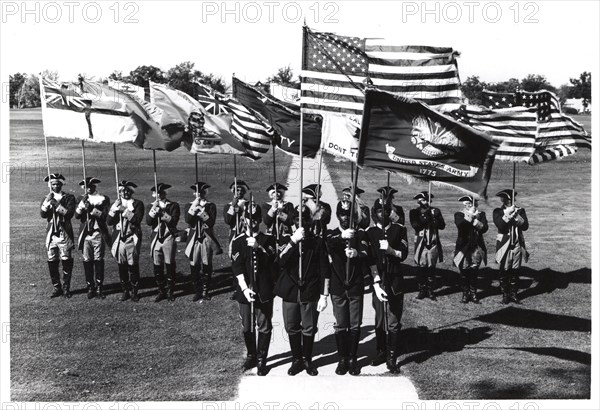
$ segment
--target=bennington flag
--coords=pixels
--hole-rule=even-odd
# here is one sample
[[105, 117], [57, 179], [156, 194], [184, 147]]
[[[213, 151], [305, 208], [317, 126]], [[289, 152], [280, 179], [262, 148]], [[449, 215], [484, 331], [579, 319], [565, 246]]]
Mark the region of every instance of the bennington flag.
[[365, 98], [365, 106], [357, 164], [393, 172], [403, 173], [453, 186], [470, 193], [486, 197], [487, 187], [491, 173], [494, 155], [498, 145], [482, 132], [455, 121], [451, 118], [434, 110], [419, 102], [381, 91], [367, 90]]
[[361, 115], [363, 109], [365, 85], [372, 85], [377, 89], [395, 93], [423, 102], [440, 111], [449, 111], [459, 108], [461, 101], [460, 83], [456, 58], [459, 52], [447, 47], [436, 47], [409, 45], [402, 46], [393, 44], [383, 39], [376, 39], [340, 36], [333, 33], [317, 32], [304, 26], [302, 67], [301, 76], [301, 104], [305, 112], [314, 112], [321, 113], [325, 111]]
[[538, 127], [536, 108], [516, 107], [490, 110], [477, 106], [463, 106], [458, 110], [449, 114], [458, 120], [486, 133], [496, 142], [500, 144], [495, 156], [495, 161], [528, 162], [534, 152]]
[[116, 100], [112, 96], [90, 91], [87, 83], [78, 84], [72, 83], [59, 83], [40, 77], [40, 87], [44, 134], [48, 137], [56, 137], [85, 140], [89, 141], [113, 143], [134, 142], [138, 136], [138, 128], [130, 110], [128, 110], [125, 104]]

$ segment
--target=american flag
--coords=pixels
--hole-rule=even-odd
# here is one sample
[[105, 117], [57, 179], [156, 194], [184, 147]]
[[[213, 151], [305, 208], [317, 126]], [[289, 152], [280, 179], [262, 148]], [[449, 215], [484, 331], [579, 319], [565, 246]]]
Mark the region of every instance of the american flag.
[[488, 134], [500, 145], [495, 154], [495, 159], [500, 161], [521, 162], [527, 162], [533, 154], [535, 149], [536, 136], [538, 131], [537, 114], [536, 108], [519, 107], [490, 110], [476, 106], [461, 106], [461, 108], [451, 113], [454, 118]]
[[212, 109], [215, 114], [224, 114], [231, 113], [232, 117], [231, 132], [234, 137], [238, 139], [243, 146], [247, 157], [254, 160], [258, 160], [262, 155], [268, 152], [272, 144], [275, 133], [272, 127], [260, 120], [256, 114], [237, 101], [230, 97], [218, 94], [217, 92], [202, 84], [198, 84], [201, 90], [198, 96], [198, 100], [207, 110]]
[[484, 90], [483, 93], [483, 105], [487, 106], [489, 109], [508, 108], [519, 106], [530, 107], [535, 107], [538, 111], [539, 121], [546, 121], [550, 120], [551, 114], [561, 112], [559, 99], [555, 94], [547, 90], [543, 90], [535, 92], [517, 91], [514, 93], [500, 93]]
[[484, 106], [495, 108], [522, 106], [536, 108], [538, 115], [538, 133], [535, 144], [535, 151], [529, 162], [530, 164], [548, 161], [574, 154], [579, 147], [591, 149], [591, 138], [582, 125], [561, 112], [559, 100], [552, 92], [544, 90], [535, 92], [518, 91], [514, 93], [498, 93], [484, 90], [483, 95]]
[[301, 77], [301, 104], [305, 112], [338, 112], [362, 116], [365, 87], [372, 87], [397, 94], [423, 102], [440, 111], [449, 111], [459, 108], [461, 101], [460, 82], [456, 59], [459, 53], [451, 48], [419, 46], [402, 46], [394, 45], [382, 39], [375, 39], [341, 36], [331, 33], [315, 32], [304, 26], [303, 47], [303, 57]]

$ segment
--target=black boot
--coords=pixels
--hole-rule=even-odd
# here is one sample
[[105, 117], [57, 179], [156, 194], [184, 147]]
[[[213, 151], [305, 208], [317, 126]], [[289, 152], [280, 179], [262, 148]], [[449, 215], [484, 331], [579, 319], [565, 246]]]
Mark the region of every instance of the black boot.
[[[502, 293], [502, 304], [509, 304], [510, 302], [510, 284], [507, 276], [501, 276], [500, 282], [500, 286]], [[505, 273], [506, 272], [501, 272], [501, 275]]]
[[289, 338], [290, 347], [292, 355], [292, 364], [288, 371], [288, 375], [293, 376], [304, 370], [304, 366], [302, 356], [302, 333], [297, 333], [295, 334], [288, 334]]
[[469, 292], [470, 300], [474, 303], [479, 304], [479, 298], [477, 294], [477, 275], [478, 271], [475, 269], [471, 269], [469, 273]]
[[437, 298], [434, 291], [435, 283], [434, 269], [430, 267], [430, 271], [428, 272], [426, 288], [427, 288], [427, 297], [431, 300], [436, 302]]
[[427, 295], [427, 291], [426, 284], [424, 283], [419, 283], [418, 286], [418, 293], [416, 299], [421, 300], [423, 300]]
[[138, 290], [139, 288], [137, 283], [132, 283], [132, 287], [131, 300], [133, 302], [138, 302], [139, 300]]
[[63, 296], [66, 298], [71, 298], [72, 296], [70, 289], [71, 280], [72, 276], [72, 271], [74, 263], [74, 259], [68, 259], [62, 260], [63, 274], [63, 292], [64, 292]]
[[126, 264], [119, 264], [118, 267], [120, 280], [122, 288], [122, 295], [120, 299], [120, 301], [125, 301], [130, 298], [129, 291], [129, 276], [128, 265]]
[[175, 301], [175, 297], [174, 293], [176, 281], [176, 272], [175, 265], [173, 264], [166, 264], [167, 277], [168, 289], [168, 298], [171, 302]]
[[335, 336], [338, 354], [338, 365], [334, 372], [338, 375], [345, 375], [348, 371], [348, 366], [349, 362], [348, 357], [349, 356], [348, 349], [348, 333], [346, 330], [335, 332]]
[[257, 365], [257, 355], [256, 336], [254, 332], [250, 331], [251, 332], [245, 332], [243, 333], [245, 345], [247, 350], [247, 355], [245, 360], [243, 364], [243, 370], [245, 371], [251, 369]]
[[63, 292], [60, 279], [59, 267], [60, 261], [48, 261], [49, 275], [50, 273], [51, 280], [53, 287], [53, 291], [49, 298], [55, 298], [63, 295]]
[[397, 363], [398, 353], [398, 348], [397, 344], [398, 338], [396, 333], [391, 333], [391, 331], [388, 335], [388, 345], [386, 362], [386, 366], [388, 370], [391, 374], [396, 374], [400, 372], [400, 368]]
[[515, 304], [519, 304], [521, 303], [520, 299], [517, 294], [518, 290], [518, 277], [516, 272], [512, 272], [509, 279], [510, 283], [510, 287], [509, 296], [510, 302], [517, 303]]
[[357, 353], [360, 340], [360, 329], [352, 330], [348, 333], [347, 337], [347, 341], [349, 348], [349, 354], [350, 358], [349, 367], [349, 374], [355, 376], [359, 375], [361, 371], [357, 361]]
[[376, 355], [371, 362], [371, 366], [377, 366], [386, 362], [386, 336], [384, 328], [376, 328], [375, 332], [376, 336]]
[[308, 336], [302, 334], [302, 348], [304, 360], [303, 359], [303, 364], [305, 368], [307, 374], [311, 376], [315, 376], [319, 374], [318, 373], [317, 369], [313, 366], [312, 361], [312, 354], [314, 342], [314, 335]]
[[86, 280], [87, 286], [87, 298], [90, 299], [94, 298], [96, 294], [94, 275], [94, 261], [83, 261], [84, 275]]
[[98, 298], [105, 299], [106, 297], [103, 292], [104, 270], [104, 260], [95, 260], [94, 263], [94, 269], [96, 288], [96, 295]]
[[202, 273], [203, 279], [202, 283], [203, 295], [203, 299], [207, 301], [211, 300], [211, 298], [209, 294], [209, 290], [210, 282], [212, 274], [212, 266], [203, 264], [202, 267]]
[[462, 270], [460, 273], [460, 285], [462, 292], [462, 294], [461, 303], [465, 304], [469, 302], [470, 298], [469, 287], [469, 282], [466, 270]]
[[267, 361], [268, 353], [271, 337], [271, 333], [258, 333], [257, 360], [257, 376], [265, 376], [268, 372], [267, 365]]
[[167, 298], [167, 292], [164, 281], [164, 276], [163, 269], [164, 269], [162, 265], [158, 265], [154, 264], [153, 267], [155, 279], [159, 292], [154, 301], [157, 303]]
[[191, 276], [194, 292], [193, 303], [203, 299], [202, 280], [201, 281], [200, 269], [198, 266], [190, 265]]

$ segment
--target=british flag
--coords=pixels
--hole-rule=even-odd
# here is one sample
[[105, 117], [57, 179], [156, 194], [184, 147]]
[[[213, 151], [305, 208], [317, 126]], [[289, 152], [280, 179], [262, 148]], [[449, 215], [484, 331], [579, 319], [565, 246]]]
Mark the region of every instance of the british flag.
[[67, 83], [60, 84], [51, 82], [44, 78], [41, 78], [45, 93], [46, 106], [50, 108], [61, 109], [65, 109], [80, 112], [84, 112], [86, 109], [91, 107], [91, 100], [83, 97], [77, 92], [75, 85]]

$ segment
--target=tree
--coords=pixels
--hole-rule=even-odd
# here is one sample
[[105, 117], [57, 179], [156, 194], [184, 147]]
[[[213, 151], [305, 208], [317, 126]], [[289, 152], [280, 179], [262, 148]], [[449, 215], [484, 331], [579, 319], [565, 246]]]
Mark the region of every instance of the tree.
[[147, 66], [143, 65], [138, 67], [134, 70], [130, 72], [129, 79], [131, 83], [143, 87], [149, 87], [149, 81], [159, 83], [166, 83], [166, 78], [165, 73], [159, 68], [151, 65]]
[[578, 78], [570, 78], [569, 82], [573, 85], [572, 89], [571, 98], [582, 98], [584, 110], [587, 111], [587, 108], [591, 101], [591, 73], [586, 71], [582, 72]]
[[109, 80], [119, 81], [129, 83], [131, 82], [131, 80], [129, 76], [123, 76], [122, 71], [114, 70], [108, 77]]
[[225, 93], [227, 88], [222, 77], [211, 74], [203, 74], [200, 70], [194, 69], [195, 63], [189, 61], [181, 63], [170, 69], [167, 71], [168, 84], [174, 88], [182, 91], [195, 98], [197, 97], [198, 87], [197, 83], [201, 83], [220, 93]]
[[19, 108], [19, 103], [23, 86], [27, 78], [27, 74], [17, 72], [13, 75], [9, 75], [9, 106], [12, 108]]
[[482, 105], [482, 93], [485, 88], [487, 88], [487, 83], [480, 81], [479, 76], [469, 76], [461, 85], [461, 90], [464, 96], [469, 100], [469, 104], [476, 105]]
[[520, 86], [523, 91], [527, 91], [532, 92], [539, 91], [544, 89], [552, 92], [556, 92], [556, 88], [551, 84], [547, 80], [545, 76], [541, 75], [534, 74], [530, 74], [521, 80]]
[[[33, 107], [37, 107], [41, 106], [40, 85], [38, 76], [34, 75], [29, 76], [23, 86], [21, 97], [21, 106], [29, 108]], [[45, 75], [46, 71], [41, 74], [46, 78], [56, 81], [58, 77], [52, 78], [51, 72], [47, 78]]]
[[287, 86], [294, 85], [293, 77], [294, 77], [293, 71], [290, 65], [285, 67], [279, 68], [276, 74], [272, 76], [267, 78], [266, 82], [270, 83], [272, 82]]

